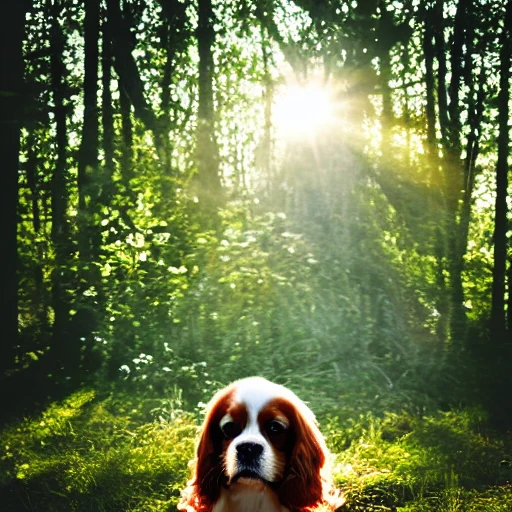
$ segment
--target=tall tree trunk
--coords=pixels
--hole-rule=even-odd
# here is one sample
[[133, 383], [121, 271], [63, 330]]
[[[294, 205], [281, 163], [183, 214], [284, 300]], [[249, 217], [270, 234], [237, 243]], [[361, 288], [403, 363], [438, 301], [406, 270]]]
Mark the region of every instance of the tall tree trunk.
[[496, 194], [494, 232], [493, 238], [494, 242], [494, 258], [492, 292], [491, 329], [491, 336], [494, 343], [499, 344], [505, 341], [506, 337], [505, 288], [506, 265], [507, 259], [507, 236], [508, 224], [507, 217], [508, 211], [507, 204], [508, 182], [508, 159], [510, 151], [510, 137], [509, 118], [511, 49], [512, 25], [512, 2], [508, 1], [505, 23], [501, 39], [500, 62], [500, 89], [498, 97], [499, 124], [498, 147], [498, 157], [496, 171]]
[[81, 275], [80, 305], [70, 327], [71, 333], [64, 356], [64, 367], [72, 372], [79, 367], [82, 354], [82, 346], [86, 349], [93, 344], [92, 333], [96, 327], [101, 291], [101, 278], [97, 266], [99, 247], [101, 239], [99, 226], [97, 220], [99, 210], [100, 188], [101, 181], [99, 173], [98, 153], [99, 133], [99, 116], [97, 103], [99, 52], [98, 48], [99, 34], [99, 2], [95, 0], [85, 0], [84, 43], [84, 111], [81, 146], [79, 151], [78, 166], [79, 226], [78, 241]]
[[[162, 96], [161, 97], [161, 107], [162, 113], [161, 122], [163, 134], [169, 135], [171, 127], [170, 119], [171, 103], [171, 87], [174, 68], [173, 28], [171, 24], [172, 19], [166, 18], [165, 20], [163, 40], [164, 40], [166, 56], [161, 83]], [[164, 149], [166, 156], [166, 161], [171, 162], [171, 151], [168, 135], [164, 139]]]
[[[453, 33], [449, 50], [446, 40], [443, 14], [444, 2], [437, 0], [434, 10], [439, 21], [435, 31], [435, 51], [438, 64], [438, 96], [439, 118], [444, 157], [443, 163], [444, 186], [447, 211], [444, 228], [447, 239], [447, 268], [449, 276], [450, 315], [449, 328], [451, 340], [461, 347], [465, 346], [467, 338], [467, 318], [464, 305], [464, 291], [462, 282], [469, 224], [469, 218], [472, 193], [472, 181], [467, 179], [474, 163], [475, 151], [471, 152], [470, 158], [465, 165], [461, 158], [460, 110], [461, 110], [460, 93], [464, 78], [469, 91], [468, 96], [472, 97], [475, 90], [474, 77], [470, 69], [464, 69], [464, 64], [468, 62], [467, 53], [472, 46], [466, 25], [474, 23], [473, 0], [459, 0], [454, 20]], [[450, 76], [447, 69], [447, 55], [450, 55]], [[447, 79], [451, 77], [446, 88]], [[476, 143], [472, 149], [477, 149]]]
[[[112, 98], [111, 86], [112, 54], [112, 47], [108, 17], [105, 12], [102, 28], [102, 54], [101, 58], [102, 76], [102, 137], [104, 156], [104, 176], [102, 180], [102, 186], [100, 203], [106, 206], [109, 204], [109, 200], [113, 191], [111, 186], [114, 172], [114, 128]], [[104, 20], [107, 16], [107, 21]]]
[[[85, 43], [84, 106], [82, 137], [79, 155], [78, 168], [79, 213], [83, 216], [84, 226], [83, 231], [87, 232], [91, 219], [87, 219], [92, 206], [91, 201], [97, 198], [95, 180], [90, 178], [96, 174], [98, 163], [98, 147], [99, 127], [97, 103], [99, 54], [98, 50], [99, 30], [99, 3], [94, 0], [85, 0], [85, 21], [84, 25]], [[80, 249], [88, 263], [90, 257], [90, 244], [85, 237]]]
[[507, 328], [509, 332], [512, 332], [512, 251], [509, 251], [510, 255], [508, 259], [507, 283], [507, 293], [508, 297], [507, 304]]
[[70, 342], [67, 335], [70, 306], [66, 298], [66, 268], [69, 264], [69, 258], [71, 253], [69, 235], [69, 227], [67, 218], [68, 198], [67, 153], [67, 129], [66, 108], [64, 104], [65, 90], [65, 66], [63, 61], [65, 38], [58, 19], [61, 10], [60, 6], [55, 6], [52, 15], [51, 38], [51, 54], [50, 61], [52, 94], [54, 103], [54, 115], [56, 131], [56, 139], [57, 157], [53, 174], [51, 190], [51, 211], [52, 221], [51, 236], [55, 254], [55, 262], [52, 274], [52, 305], [54, 312], [53, 335], [53, 346], [60, 352], [63, 346]]
[[0, 188], [0, 217], [2, 221], [2, 252], [3, 260], [0, 266], [2, 287], [1, 300], [2, 322], [2, 340], [0, 344], [0, 378], [9, 369], [13, 368], [17, 351], [18, 337], [18, 323], [17, 236], [18, 174], [19, 168], [20, 133], [22, 114], [23, 75], [24, 71], [22, 44], [24, 33], [25, 12], [29, 2], [17, 1], [2, 4], [0, 11], [0, 71], [0, 160], [2, 164], [2, 180]]
[[447, 295], [447, 285], [445, 273], [446, 267], [446, 242], [445, 223], [446, 215], [445, 210], [446, 206], [442, 200], [442, 195], [433, 191], [439, 190], [443, 182], [441, 172], [441, 164], [439, 156], [438, 141], [436, 130], [437, 119], [436, 114], [436, 84], [434, 70], [435, 49], [433, 41], [435, 33], [434, 27], [437, 20], [435, 9], [428, 9], [425, 13], [425, 27], [423, 41], [423, 50], [425, 61], [425, 66], [427, 137], [427, 144], [426, 148], [430, 170], [429, 179], [432, 193], [430, 194], [431, 202], [431, 211], [435, 213], [440, 217], [441, 221], [435, 231], [435, 238], [434, 249], [436, 257], [436, 273], [437, 293], [436, 306], [439, 316], [436, 327], [436, 332], [440, 340], [446, 340], [448, 333], [449, 311], [449, 301]]
[[436, 158], [438, 153], [437, 145], [436, 126], [435, 84], [434, 73], [434, 48], [433, 41], [434, 33], [433, 29], [434, 17], [431, 9], [426, 12], [424, 35], [423, 38], [423, 50], [425, 61], [425, 65], [426, 71], [425, 75], [426, 93], [426, 107], [427, 129], [427, 149], [429, 156]]
[[199, 93], [197, 139], [197, 182], [199, 187], [198, 196], [200, 203], [207, 219], [211, 219], [222, 199], [222, 190], [219, 172], [219, 159], [218, 148], [215, 135], [215, 118], [213, 88], [213, 82], [214, 66], [212, 48], [215, 39], [214, 24], [214, 16], [211, 0], [199, 0], [198, 9], [198, 20], [197, 35], [199, 55]]
[[[35, 236], [37, 238], [45, 235], [41, 231], [41, 195], [38, 170], [40, 161], [39, 148], [37, 144], [35, 131], [28, 133], [26, 144], [27, 159], [24, 167], [26, 172], [27, 180], [27, 184], [31, 192], [31, 203], [32, 223]], [[32, 308], [38, 323], [38, 328], [43, 332], [47, 332], [49, 323], [48, 309], [49, 305], [45, 292], [44, 273], [43, 265], [45, 248], [42, 244], [36, 244], [34, 249], [36, 253], [36, 261], [33, 262], [33, 277], [35, 285], [35, 295]], [[47, 346], [47, 340], [41, 340], [42, 345]]]
[[135, 114], [143, 123], [146, 129], [152, 132], [156, 151], [163, 168], [167, 171], [167, 152], [168, 142], [161, 128], [161, 123], [150, 105], [147, 101], [144, 92], [144, 84], [142, 80], [132, 53], [135, 46], [135, 38], [130, 31], [130, 27], [121, 10], [119, 0], [107, 0], [108, 16], [112, 39], [112, 48], [114, 59], [114, 67], [119, 78], [119, 87], [125, 94], [134, 108]]
[[129, 194], [130, 188], [129, 183], [133, 175], [132, 165], [133, 155], [133, 126], [131, 114], [131, 105], [127, 93], [121, 88], [120, 93], [121, 128], [122, 136], [122, 147], [121, 168], [122, 180]]

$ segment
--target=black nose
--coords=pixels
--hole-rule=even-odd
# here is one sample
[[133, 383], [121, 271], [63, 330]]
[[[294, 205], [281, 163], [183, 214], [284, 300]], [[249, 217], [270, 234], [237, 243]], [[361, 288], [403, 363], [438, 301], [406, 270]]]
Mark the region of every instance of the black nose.
[[237, 445], [236, 449], [239, 462], [245, 464], [250, 464], [256, 461], [263, 452], [263, 446], [259, 444], [251, 442], [245, 442]]

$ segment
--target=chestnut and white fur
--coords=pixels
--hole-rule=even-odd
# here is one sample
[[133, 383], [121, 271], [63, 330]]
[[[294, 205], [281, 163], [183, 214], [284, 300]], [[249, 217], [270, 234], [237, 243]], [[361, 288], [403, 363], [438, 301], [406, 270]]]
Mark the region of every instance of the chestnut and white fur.
[[331, 483], [329, 471], [329, 454], [313, 413], [291, 390], [260, 377], [251, 377], [234, 382], [218, 392], [209, 403], [198, 447], [193, 476], [183, 493], [178, 509], [188, 512], [292, 512], [333, 511], [341, 506], [344, 500]]

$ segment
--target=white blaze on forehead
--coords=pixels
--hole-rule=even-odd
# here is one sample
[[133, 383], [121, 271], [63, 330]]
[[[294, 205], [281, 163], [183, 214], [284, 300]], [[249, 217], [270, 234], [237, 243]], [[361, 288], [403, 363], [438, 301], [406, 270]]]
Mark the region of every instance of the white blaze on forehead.
[[252, 419], [256, 419], [258, 414], [268, 402], [277, 397], [283, 395], [280, 392], [280, 386], [270, 382], [265, 379], [257, 377], [252, 377], [239, 381], [237, 384], [235, 399], [236, 402], [245, 404], [248, 410], [249, 415]]
[[251, 421], [256, 421], [259, 412], [272, 400], [276, 398], [286, 399], [306, 418], [315, 423], [315, 418], [312, 412], [292, 391], [285, 387], [271, 382], [261, 377], [251, 377], [240, 380], [236, 384], [236, 392], [234, 397], [236, 402], [245, 404]]

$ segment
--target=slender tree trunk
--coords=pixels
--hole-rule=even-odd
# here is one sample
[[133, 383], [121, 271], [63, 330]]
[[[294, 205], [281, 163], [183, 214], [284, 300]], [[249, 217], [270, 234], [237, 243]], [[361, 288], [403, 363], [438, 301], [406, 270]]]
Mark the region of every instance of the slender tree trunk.
[[[439, 117], [444, 156], [443, 161], [444, 188], [447, 208], [445, 231], [447, 238], [447, 268], [449, 275], [450, 317], [449, 328], [451, 340], [461, 347], [465, 347], [467, 338], [467, 318], [464, 305], [464, 291], [462, 282], [469, 224], [470, 204], [472, 194], [471, 181], [466, 179], [468, 169], [472, 170], [471, 166], [465, 168], [461, 158], [460, 94], [464, 77], [471, 96], [475, 89], [473, 73], [464, 74], [464, 62], [468, 62], [467, 57], [468, 48], [472, 46], [472, 42], [468, 41], [467, 25], [472, 22], [472, 0], [459, 0], [454, 21], [453, 34], [449, 51], [445, 38], [445, 30], [442, 22], [438, 22], [435, 31], [435, 51], [438, 64], [438, 97]], [[443, 2], [438, 0], [434, 9], [438, 20], [443, 20]], [[450, 76], [447, 70], [446, 55], [450, 56]], [[474, 153], [473, 151], [469, 162], [472, 165]], [[448, 76], [450, 77], [447, 89], [446, 85]]]
[[215, 39], [214, 24], [214, 17], [211, 0], [199, 0], [198, 9], [198, 20], [197, 35], [199, 54], [199, 94], [197, 140], [197, 182], [199, 187], [198, 196], [203, 210], [206, 214], [206, 218], [212, 219], [211, 215], [215, 213], [217, 207], [221, 204], [222, 190], [219, 172], [219, 160], [218, 149], [215, 134], [215, 118], [213, 88], [213, 82], [214, 66], [212, 48]]
[[441, 138], [443, 141], [448, 140], [447, 128], [449, 123], [448, 110], [448, 103], [446, 85], [447, 79], [446, 45], [444, 36], [445, 24], [443, 16], [444, 0], [437, 0], [433, 13], [434, 31], [433, 29], [435, 42], [434, 46], [436, 58], [438, 63], [437, 82], [437, 97], [439, 113], [439, 121], [441, 133]]
[[434, 70], [434, 50], [433, 41], [434, 33], [432, 25], [433, 23], [433, 15], [429, 9], [426, 14], [423, 42], [423, 51], [425, 59], [425, 63], [426, 71], [425, 75], [426, 93], [427, 143], [427, 150], [430, 156], [436, 157], [438, 152], [437, 146], [436, 125], [435, 87]]
[[99, 127], [99, 115], [97, 103], [99, 53], [98, 49], [99, 35], [99, 2], [95, 0], [85, 0], [84, 43], [84, 112], [81, 142], [78, 161], [78, 197], [79, 224], [78, 243], [80, 259], [80, 276], [82, 285], [79, 299], [81, 303], [70, 325], [71, 334], [67, 344], [67, 349], [64, 353], [64, 367], [72, 372], [79, 367], [82, 354], [82, 346], [87, 350], [93, 343], [92, 334], [96, 327], [101, 294], [101, 279], [97, 265], [100, 242], [101, 244], [100, 228], [97, 222], [99, 207], [101, 180], [98, 159]]
[[460, 219], [459, 223], [460, 229], [460, 247], [461, 259], [465, 255], [468, 242], [472, 202], [474, 188], [476, 175], [476, 161], [478, 157], [480, 149], [480, 140], [481, 126], [484, 110], [484, 105], [486, 93], [486, 73], [485, 66], [482, 66], [478, 82], [478, 90], [475, 89], [475, 84], [468, 84], [475, 92], [468, 103], [468, 118], [469, 132], [466, 138], [466, 144], [465, 149], [466, 157], [463, 164], [463, 176], [464, 180], [462, 202], [460, 209]]
[[101, 58], [102, 80], [102, 143], [104, 155], [102, 186], [100, 193], [100, 205], [109, 206], [111, 198], [114, 192], [113, 182], [114, 168], [114, 117], [113, 101], [111, 89], [112, 68], [113, 62], [111, 37], [110, 32], [110, 26], [107, 15], [105, 12], [102, 27], [102, 54]]
[[[125, 90], [121, 87], [119, 101], [120, 105], [121, 121], [121, 133], [122, 137], [121, 146], [121, 180], [124, 195], [128, 198], [128, 204], [132, 205], [136, 203], [136, 194], [130, 184], [131, 180], [134, 176], [133, 163], [133, 127], [131, 103], [129, 98]], [[129, 207], [124, 205], [119, 205], [119, 210], [122, 217], [126, 224], [136, 231], [137, 229], [134, 225], [129, 215]]]
[[[166, 19], [164, 34], [163, 38], [165, 42], [166, 57], [161, 84], [162, 94], [162, 116], [161, 121], [163, 134], [168, 134], [171, 128], [170, 123], [171, 99], [171, 86], [174, 67], [173, 63], [174, 55], [172, 44], [172, 28], [170, 25], [170, 20]], [[165, 136], [164, 143], [164, 149], [167, 162], [171, 162], [171, 153], [170, 149], [169, 138]]]
[[491, 336], [494, 343], [499, 344], [506, 340], [505, 285], [507, 254], [507, 235], [508, 225], [507, 218], [508, 212], [507, 203], [508, 181], [508, 159], [510, 151], [510, 137], [509, 118], [511, 49], [512, 25], [512, 2], [509, 1], [506, 12], [506, 19], [501, 40], [500, 61], [500, 89], [498, 97], [499, 126], [498, 145], [498, 157], [496, 171], [496, 194], [494, 232], [493, 238], [494, 242], [494, 258], [492, 292], [491, 329]]
[[4, 375], [6, 370], [13, 368], [17, 351], [18, 337], [18, 322], [17, 237], [18, 173], [19, 167], [20, 133], [23, 101], [22, 96], [24, 65], [23, 61], [22, 44], [24, 36], [24, 18], [28, 2], [19, 1], [2, 4], [0, 11], [0, 158], [2, 164], [2, 180], [0, 188], [0, 217], [2, 221], [2, 264], [0, 265], [2, 289], [1, 298], [2, 324], [2, 340], [0, 344], [0, 378]]
[[133, 175], [132, 169], [133, 151], [132, 149], [133, 145], [133, 126], [131, 114], [131, 106], [129, 98], [125, 91], [121, 88], [120, 93], [120, 101], [122, 141], [122, 149], [121, 170], [123, 182], [124, 182], [126, 187], [129, 188], [129, 182]]
[[507, 285], [507, 292], [508, 296], [507, 305], [507, 328], [509, 332], [512, 332], [512, 251], [509, 251], [511, 255], [508, 259]]
[[[440, 317], [437, 333], [444, 339], [449, 339], [451, 334], [453, 311], [453, 298], [450, 292], [451, 286], [451, 274], [449, 279], [446, 274], [450, 268], [449, 249], [449, 233], [453, 231], [453, 215], [450, 209], [448, 173], [451, 171], [446, 169], [446, 162], [438, 158], [438, 143], [435, 133], [435, 119], [431, 119], [429, 123], [430, 138], [434, 134], [435, 139], [434, 148], [436, 165], [435, 169], [437, 181], [436, 186], [442, 189], [442, 198], [443, 206], [440, 210], [440, 216], [435, 247], [438, 268], [437, 273], [437, 283], [441, 291], [441, 295], [438, 302]], [[438, 0], [431, 11], [427, 15], [427, 24], [432, 33], [434, 40], [432, 50], [437, 61], [437, 80], [436, 85], [438, 116], [442, 143], [446, 143], [449, 137], [448, 132], [449, 117], [448, 112], [448, 101], [446, 85], [447, 78], [446, 46], [444, 37], [445, 27], [443, 12], [444, 1]], [[426, 43], [428, 48], [428, 39]]]
[[449, 309], [449, 302], [446, 289], [447, 285], [445, 273], [446, 267], [446, 234], [445, 230], [446, 206], [442, 200], [441, 194], [434, 192], [440, 189], [443, 182], [440, 170], [441, 162], [440, 162], [436, 129], [437, 118], [436, 113], [436, 86], [434, 68], [435, 49], [433, 40], [435, 34], [436, 12], [432, 9], [428, 9], [425, 14], [425, 27], [423, 41], [423, 49], [426, 71], [425, 75], [426, 91], [427, 144], [426, 149], [429, 158], [431, 195], [431, 205], [432, 211], [437, 213], [441, 221], [435, 231], [436, 279], [438, 294], [436, 305], [439, 316], [436, 327], [436, 332], [440, 340], [446, 340], [448, 333]]
[[66, 298], [66, 268], [69, 263], [70, 251], [69, 228], [67, 217], [68, 198], [67, 153], [67, 129], [66, 108], [64, 104], [65, 88], [65, 66], [63, 60], [65, 37], [58, 19], [60, 8], [55, 6], [53, 13], [51, 32], [51, 58], [50, 56], [52, 94], [54, 103], [54, 115], [56, 131], [56, 140], [57, 156], [52, 180], [51, 195], [51, 207], [52, 223], [51, 236], [55, 254], [55, 263], [52, 275], [52, 304], [54, 312], [53, 335], [53, 346], [59, 350], [69, 342], [67, 332], [70, 306]]
[[[41, 198], [38, 168], [40, 160], [39, 154], [40, 152], [36, 142], [36, 133], [33, 131], [28, 134], [26, 144], [27, 160], [24, 166], [27, 178], [27, 184], [31, 193], [30, 195], [33, 231], [36, 237], [45, 236], [41, 232]], [[45, 291], [43, 263], [45, 249], [42, 244], [38, 244], [34, 249], [37, 255], [36, 260], [33, 264], [33, 275], [35, 286], [35, 294], [32, 304], [33, 311], [37, 320], [38, 328], [42, 332], [46, 332], [49, 324], [48, 306], [49, 306]], [[47, 340], [41, 341], [43, 345], [47, 346]]]
[[[78, 178], [79, 212], [84, 218], [84, 232], [90, 231], [87, 227], [92, 219], [87, 218], [92, 207], [91, 200], [97, 199], [94, 180], [90, 178], [96, 175], [98, 164], [98, 146], [99, 128], [97, 103], [99, 54], [98, 50], [99, 32], [99, 3], [95, 0], [85, 0], [85, 22], [84, 26], [85, 40], [84, 110], [82, 137], [78, 165]], [[87, 235], [80, 246], [81, 255], [85, 256], [85, 261], [88, 262], [90, 258], [90, 243], [86, 240], [91, 238]]]
[[162, 166], [167, 170], [166, 149], [168, 143], [161, 128], [161, 124], [151, 106], [147, 101], [144, 92], [144, 84], [139, 73], [136, 62], [132, 54], [135, 44], [135, 39], [126, 20], [121, 11], [119, 0], [107, 0], [107, 7], [112, 40], [112, 48], [114, 59], [114, 66], [119, 79], [119, 87], [125, 94], [134, 108], [135, 114], [143, 123], [147, 130], [151, 131], [153, 135], [155, 148]]

